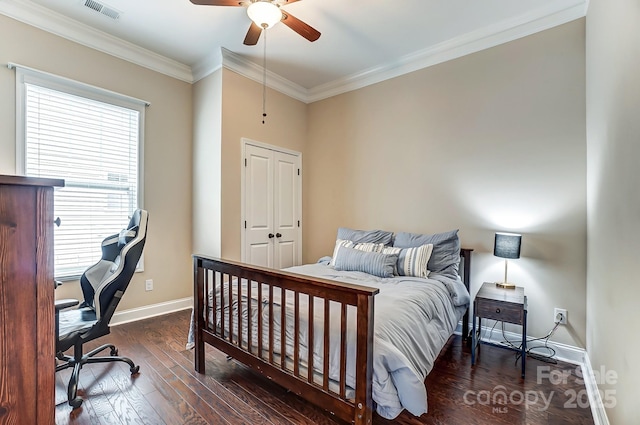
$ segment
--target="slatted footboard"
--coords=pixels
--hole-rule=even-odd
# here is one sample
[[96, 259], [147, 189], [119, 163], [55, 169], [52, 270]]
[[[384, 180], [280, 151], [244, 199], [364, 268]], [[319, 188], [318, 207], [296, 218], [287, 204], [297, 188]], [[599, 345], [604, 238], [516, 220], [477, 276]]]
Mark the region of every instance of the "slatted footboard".
[[[205, 374], [204, 343], [208, 343], [311, 402], [326, 409], [343, 420], [360, 425], [372, 423], [372, 359], [374, 298], [379, 289], [315, 278], [229, 261], [194, 255], [195, 332], [195, 370]], [[330, 348], [337, 340], [339, 345], [339, 376], [330, 379]], [[348, 321], [355, 321], [355, 350], [347, 350]], [[347, 385], [347, 363], [355, 365], [355, 385]], [[315, 364], [313, 341], [323, 341], [319, 352], [317, 342], [315, 353], [321, 364]], [[324, 332], [322, 336], [316, 334], [319, 328]], [[332, 329], [340, 335], [330, 335]]]

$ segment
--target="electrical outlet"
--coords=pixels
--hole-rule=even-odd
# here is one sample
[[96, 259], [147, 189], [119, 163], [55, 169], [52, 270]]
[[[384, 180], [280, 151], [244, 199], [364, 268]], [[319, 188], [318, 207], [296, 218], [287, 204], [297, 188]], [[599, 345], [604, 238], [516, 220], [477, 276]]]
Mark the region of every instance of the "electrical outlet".
[[562, 325], [566, 325], [567, 323], [567, 309], [555, 308], [554, 311], [554, 322]]
[[145, 282], [145, 290], [148, 291], [152, 291], [153, 289], [153, 280], [151, 279], [147, 279]]

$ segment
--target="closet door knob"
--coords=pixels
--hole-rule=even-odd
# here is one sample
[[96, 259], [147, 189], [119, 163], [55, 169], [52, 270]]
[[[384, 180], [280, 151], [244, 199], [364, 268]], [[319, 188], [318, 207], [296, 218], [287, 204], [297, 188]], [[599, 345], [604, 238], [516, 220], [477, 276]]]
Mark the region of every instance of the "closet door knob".
[[57, 217], [54, 221], [54, 222], [58, 228], [61, 224], [61, 220], [60, 217]]
[[274, 238], [274, 234], [270, 233], [268, 234], [268, 238]]
[[279, 238], [283, 235], [280, 233], [276, 233], [276, 237]]

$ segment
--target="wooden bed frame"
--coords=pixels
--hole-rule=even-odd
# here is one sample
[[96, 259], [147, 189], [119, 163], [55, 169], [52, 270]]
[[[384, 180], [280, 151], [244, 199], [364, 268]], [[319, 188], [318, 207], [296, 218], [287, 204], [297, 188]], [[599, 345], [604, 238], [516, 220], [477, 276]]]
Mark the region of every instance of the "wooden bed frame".
[[[317, 278], [230, 261], [194, 255], [195, 371], [205, 374], [205, 342], [218, 349], [277, 383], [344, 420], [359, 425], [371, 425], [373, 412], [372, 389], [372, 352], [374, 321], [374, 296], [378, 293], [378, 289]], [[257, 303], [257, 335], [269, 335], [265, 343], [262, 338], [257, 338], [257, 347], [252, 342], [251, 312], [256, 306], [247, 301], [256, 296], [258, 300], [273, 300], [274, 288], [286, 295], [293, 294], [294, 306], [294, 330], [293, 353], [285, 351], [285, 307], [280, 310], [280, 353], [286, 353], [291, 357], [288, 365], [284, 355], [274, 354], [273, 302], [264, 308], [261, 301]], [[313, 350], [309, 349], [306, 358], [301, 358], [299, 346], [300, 322], [300, 294], [309, 297], [307, 317], [314, 317], [314, 298], [324, 299], [324, 365], [314, 365]], [[330, 303], [338, 303], [340, 307], [340, 369], [337, 389], [329, 384], [329, 333], [330, 323], [339, 318], [329, 314]], [[346, 380], [346, 362], [347, 305], [356, 309], [356, 324], [355, 395], [348, 398]], [[469, 290], [469, 274], [472, 249], [461, 249], [461, 276], [465, 285]], [[468, 338], [469, 310], [464, 314], [462, 334], [464, 339]], [[214, 296], [212, 306], [208, 301], [209, 292], [217, 287], [221, 288], [219, 297]], [[309, 342], [314, 340], [313, 320], [309, 320], [307, 332]], [[248, 321], [243, 329], [242, 310], [247, 311]], [[322, 378], [314, 377], [313, 368], [322, 370]], [[213, 315], [213, 323], [221, 322], [219, 327], [211, 324], [205, 319]], [[233, 314], [233, 308], [227, 308], [230, 302], [240, 306]], [[305, 372], [299, 366], [301, 360], [308, 364]], [[252, 283], [242, 287], [241, 280]], [[269, 320], [263, 320], [263, 314], [268, 313]], [[220, 306], [220, 318], [215, 317]]]

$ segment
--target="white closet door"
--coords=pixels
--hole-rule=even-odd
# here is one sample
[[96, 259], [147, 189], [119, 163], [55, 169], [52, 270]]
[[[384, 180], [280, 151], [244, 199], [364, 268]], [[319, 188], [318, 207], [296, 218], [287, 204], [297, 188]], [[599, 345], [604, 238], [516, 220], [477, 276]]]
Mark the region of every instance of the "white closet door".
[[274, 257], [274, 268], [281, 269], [299, 264], [298, 256], [299, 248], [298, 228], [299, 224], [298, 199], [299, 194], [297, 184], [299, 180], [299, 160], [297, 156], [280, 152], [274, 152], [274, 228], [275, 232]]
[[258, 146], [246, 143], [245, 148], [244, 208], [245, 224], [244, 222], [243, 261], [251, 264], [280, 269], [301, 264], [301, 195], [300, 156], [298, 155]]
[[245, 152], [246, 163], [245, 170], [245, 224], [246, 228], [245, 235], [245, 262], [256, 265], [268, 267], [273, 267], [273, 242], [274, 236], [273, 225], [274, 200], [273, 195], [273, 155], [272, 151], [247, 144]]

